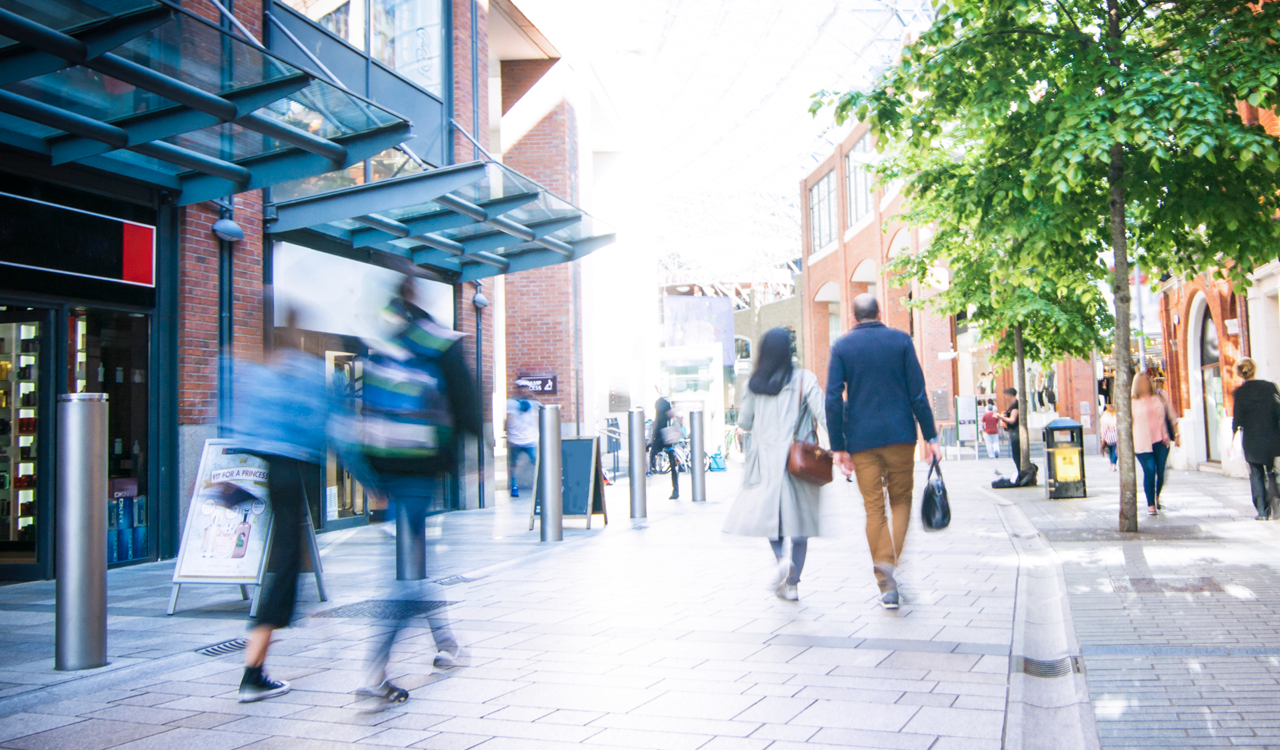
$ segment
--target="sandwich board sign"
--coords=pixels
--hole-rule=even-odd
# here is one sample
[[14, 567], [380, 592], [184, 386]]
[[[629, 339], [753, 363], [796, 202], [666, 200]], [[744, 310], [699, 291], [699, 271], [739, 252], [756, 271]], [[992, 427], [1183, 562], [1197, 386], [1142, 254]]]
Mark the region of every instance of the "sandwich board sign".
[[[561, 445], [562, 489], [562, 518], [586, 518], [586, 529], [591, 529], [591, 516], [597, 514], [602, 515], [606, 525], [608, 521], [603, 492], [604, 480], [598, 437], [580, 437], [576, 438], [562, 438]], [[534, 528], [536, 515], [540, 512], [542, 494], [540, 464], [542, 458], [539, 454], [535, 484], [534, 499], [531, 505], [529, 531]]]
[[[257, 586], [250, 614], [256, 614], [261, 587], [270, 555], [274, 516], [268, 489], [268, 464], [263, 458], [237, 447], [232, 439], [211, 439], [205, 443], [183, 532], [173, 579], [168, 614], [174, 614], [181, 586], [185, 584], [239, 585], [242, 599], [248, 599], [247, 585]], [[310, 559], [304, 560], [315, 573], [321, 601], [326, 601], [319, 553], [308, 507], [304, 515], [304, 549]]]

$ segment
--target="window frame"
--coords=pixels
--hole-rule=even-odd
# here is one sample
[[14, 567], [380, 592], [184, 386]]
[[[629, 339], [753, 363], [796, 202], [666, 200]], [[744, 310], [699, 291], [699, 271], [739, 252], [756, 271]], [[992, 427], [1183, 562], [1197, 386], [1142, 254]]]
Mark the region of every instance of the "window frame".
[[867, 164], [854, 158], [855, 154], [870, 154], [871, 135], [865, 132], [845, 155], [846, 193], [846, 208], [849, 226], [855, 226], [866, 217], [874, 213], [875, 207], [875, 193], [873, 176]]
[[837, 212], [836, 205], [838, 198], [835, 188], [835, 169], [833, 168], [816, 181], [809, 189], [810, 254], [816, 254], [836, 241], [838, 232], [836, 225]]

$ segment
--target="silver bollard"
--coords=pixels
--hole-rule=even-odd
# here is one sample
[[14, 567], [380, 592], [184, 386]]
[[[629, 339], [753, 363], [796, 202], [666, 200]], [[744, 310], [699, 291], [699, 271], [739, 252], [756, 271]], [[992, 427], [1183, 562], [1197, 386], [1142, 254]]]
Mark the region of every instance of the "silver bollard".
[[645, 419], [643, 407], [634, 407], [629, 411], [628, 422], [629, 468], [631, 506], [631, 519], [645, 519], [647, 515], [647, 467], [648, 453], [645, 435]]
[[561, 450], [561, 427], [559, 406], [549, 405], [542, 408], [540, 415], [539, 446], [539, 500], [541, 507], [540, 538], [542, 542], [563, 540], [562, 516], [563, 508]]
[[[418, 519], [418, 528], [414, 530], [414, 524], [410, 514], [411, 510], [407, 502], [395, 502], [396, 541], [396, 580], [405, 581], [425, 580], [426, 576], [425, 555], [426, 551], [425, 528], [425, 517]], [[423, 513], [423, 509], [418, 509], [417, 513]]]
[[99, 393], [77, 393], [58, 396], [58, 487], [56, 507], [56, 563], [55, 668], [61, 672], [101, 667], [107, 665], [107, 505], [109, 497], [108, 468], [108, 395]]
[[690, 471], [693, 502], [706, 502], [705, 471], [704, 412], [700, 409], [694, 409], [689, 412], [690, 420]]

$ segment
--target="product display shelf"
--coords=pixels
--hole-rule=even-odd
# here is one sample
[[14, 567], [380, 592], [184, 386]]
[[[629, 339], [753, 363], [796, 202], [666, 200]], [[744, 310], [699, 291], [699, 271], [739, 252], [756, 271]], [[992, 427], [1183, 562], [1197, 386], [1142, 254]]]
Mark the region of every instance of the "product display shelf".
[[9, 373], [11, 386], [9, 394], [7, 416], [11, 420], [10, 443], [6, 451], [9, 457], [5, 510], [8, 517], [0, 541], [34, 541], [37, 504], [36, 500], [37, 462], [36, 446], [39, 429], [38, 389], [39, 367], [38, 326], [18, 323], [11, 326], [13, 336], [6, 336], [8, 354], [4, 355], [11, 365]]

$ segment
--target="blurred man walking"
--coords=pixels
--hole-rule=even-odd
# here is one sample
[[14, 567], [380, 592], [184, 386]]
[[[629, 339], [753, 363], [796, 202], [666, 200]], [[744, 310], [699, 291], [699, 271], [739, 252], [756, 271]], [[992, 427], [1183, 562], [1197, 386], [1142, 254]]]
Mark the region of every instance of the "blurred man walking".
[[[910, 336], [881, 323], [879, 306], [874, 294], [860, 294], [853, 300], [855, 326], [835, 343], [831, 351], [826, 399], [827, 422], [835, 460], [847, 477], [855, 472], [866, 510], [866, 532], [883, 606], [893, 610], [900, 606], [895, 575], [908, 528], [912, 504], [914, 457], [918, 426], [928, 444], [927, 454], [935, 461], [941, 458], [933, 415], [927, 399], [923, 374]], [[884, 506], [887, 493], [892, 527]]]

